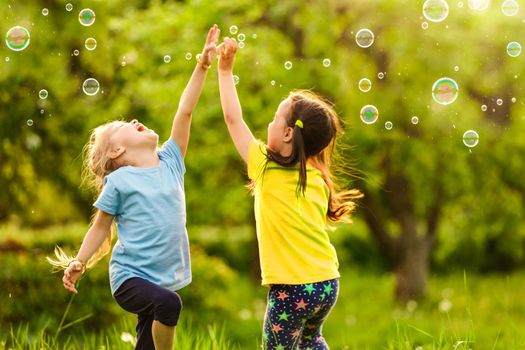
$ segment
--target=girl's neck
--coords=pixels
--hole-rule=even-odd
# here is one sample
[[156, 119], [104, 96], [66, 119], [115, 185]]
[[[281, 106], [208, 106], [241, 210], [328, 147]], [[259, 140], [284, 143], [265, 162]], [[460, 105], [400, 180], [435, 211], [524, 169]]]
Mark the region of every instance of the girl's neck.
[[141, 168], [147, 168], [154, 167], [159, 165], [160, 159], [156, 150], [156, 148], [153, 152], [149, 151], [135, 152], [132, 154], [132, 158], [129, 154], [129, 158], [125, 159], [125, 164], [128, 165]]

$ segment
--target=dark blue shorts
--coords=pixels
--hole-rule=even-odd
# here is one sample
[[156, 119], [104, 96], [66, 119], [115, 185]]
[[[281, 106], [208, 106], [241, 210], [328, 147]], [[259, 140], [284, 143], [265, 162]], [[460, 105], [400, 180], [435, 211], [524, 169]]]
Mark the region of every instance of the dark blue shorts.
[[156, 320], [167, 326], [173, 326], [177, 325], [182, 306], [181, 298], [177, 293], [140, 278], [136, 277], [127, 280], [118, 288], [114, 295], [117, 302], [124, 310], [138, 315], [137, 328], [137, 343], [135, 349], [146, 350], [154, 349], [152, 334], [151, 329], [153, 321]]

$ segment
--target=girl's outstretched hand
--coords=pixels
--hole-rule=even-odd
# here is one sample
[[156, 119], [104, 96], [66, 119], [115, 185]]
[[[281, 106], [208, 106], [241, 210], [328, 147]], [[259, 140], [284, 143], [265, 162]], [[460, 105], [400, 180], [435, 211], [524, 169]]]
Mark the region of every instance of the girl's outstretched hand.
[[220, 30], [215, 23], [209, 30], [205, 45], [199, 59], [199, 63], [206, 69], [210, 67], [217, 54], [217, 47], [216, 45], [218, 41], [220, 34]]
[[63, 280], [63, 284], [66, 289], [71, 292], [77, 294], [78, 292], [75, 287], [75, 284], [82, 274], [85, 268], [83, 264], [79, 261], [73, 261], [67, 268], [64, 272]]
[[218, 70], [228, 72], [233, 70], [234, 59], [237, 49], [237, 43], [235, 39], [227, 37], [225, 37], [222, 43], [218, 46], [219, 59]]

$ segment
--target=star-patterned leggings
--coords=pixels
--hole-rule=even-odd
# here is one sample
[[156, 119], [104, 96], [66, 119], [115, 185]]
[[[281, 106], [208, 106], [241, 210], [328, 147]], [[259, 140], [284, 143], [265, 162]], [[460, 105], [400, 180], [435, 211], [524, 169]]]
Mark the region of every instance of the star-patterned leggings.
[[338, 279], [321, 282], [297, 285], [272, 285], [268, 294], [268, 300], [264, 323], [262, 348], [270, 350], [309, 349], [315, 350], [329, 349], [322, 335], [322, 326], [330, 311], [335, 304], [337, 299], [339, 284]]

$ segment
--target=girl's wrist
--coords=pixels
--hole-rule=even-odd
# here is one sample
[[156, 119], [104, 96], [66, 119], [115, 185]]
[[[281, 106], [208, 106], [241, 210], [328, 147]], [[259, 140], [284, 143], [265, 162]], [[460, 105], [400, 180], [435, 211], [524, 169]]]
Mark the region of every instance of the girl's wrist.
[[77, 262], [81, 264], [82, 268], [82, 273], [84, 273], [86, 269], [86, 263], [82, 260], [78, 258], [73, 258], [70, 262], [68, 266], [69, 267], [72, 263]]

